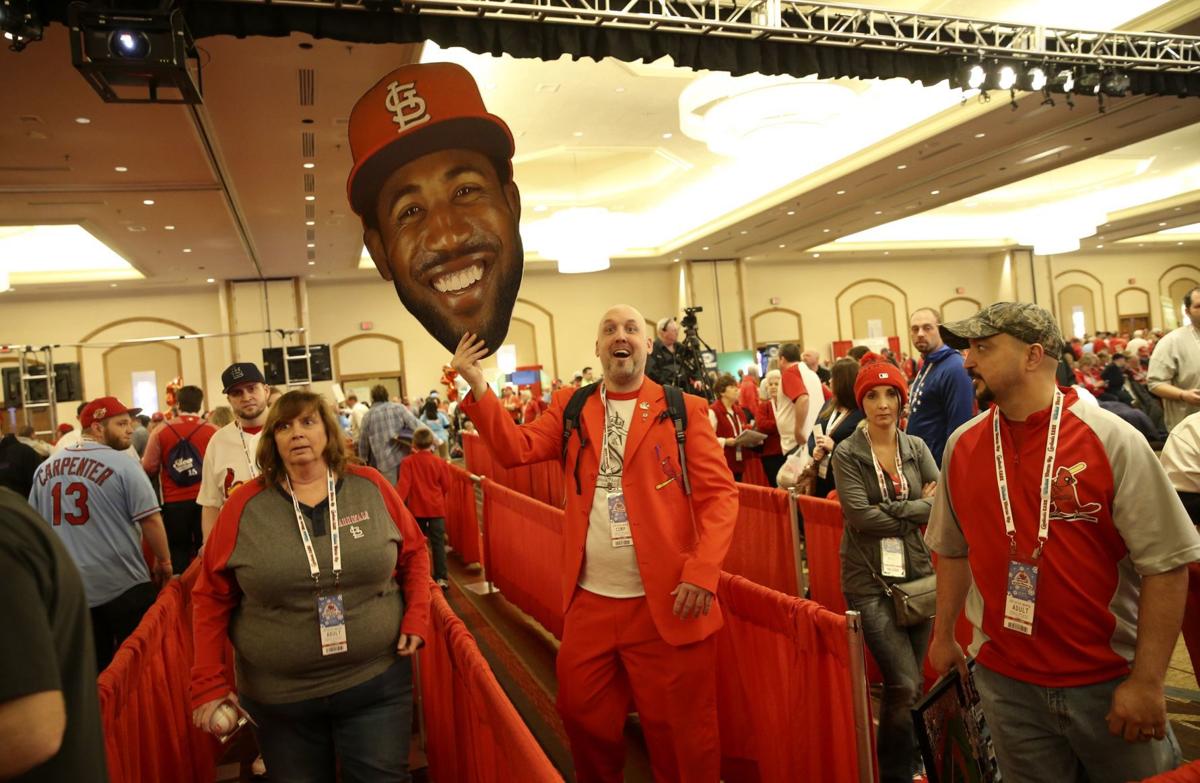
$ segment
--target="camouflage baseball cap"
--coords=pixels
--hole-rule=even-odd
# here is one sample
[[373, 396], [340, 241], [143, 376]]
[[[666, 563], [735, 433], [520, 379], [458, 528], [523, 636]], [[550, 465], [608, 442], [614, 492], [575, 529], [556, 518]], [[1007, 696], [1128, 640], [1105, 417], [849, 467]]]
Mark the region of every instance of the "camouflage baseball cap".
[[941, 324], [939, 329], [944, 342], [954, 348], [961, 350], [969, 347], [969, 339], [982, 339], [1002, 333], [1008, 334], [1028, 344], [1040, 344], [1048, 356], [1058, 359], [1064, 350], [1063, 338], [1054, 317], [1046, 309], [1030, 303], [998, 302], [985, 308], [972, 317], [959, 321]]

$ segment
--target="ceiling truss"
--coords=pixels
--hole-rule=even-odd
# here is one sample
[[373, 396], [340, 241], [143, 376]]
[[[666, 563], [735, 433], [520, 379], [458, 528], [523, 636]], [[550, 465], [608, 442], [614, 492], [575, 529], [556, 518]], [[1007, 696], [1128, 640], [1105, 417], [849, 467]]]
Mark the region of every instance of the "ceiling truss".
[[866, 50], [976, 58], [1015, 58], [1111, 69], [1200, 73], [1200, 37], [1125, 31], [1091, 31], [1016, 24], [952, 16], [913, 13], [831, 3], [802, 2], [795, 0], [584, 0], [362, 0], [224, 0], [228, 2], [338, 10], [352, 9], [417, 13], [441, 16], [486, 18], [495, 21], [539, 22], [583, 26], [596, 26], [756, 40], [767, 40]]

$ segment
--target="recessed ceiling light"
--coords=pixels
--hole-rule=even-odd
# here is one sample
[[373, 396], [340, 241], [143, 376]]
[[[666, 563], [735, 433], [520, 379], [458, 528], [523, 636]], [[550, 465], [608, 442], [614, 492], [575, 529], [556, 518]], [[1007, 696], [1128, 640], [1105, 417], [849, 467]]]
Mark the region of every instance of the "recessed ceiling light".
[[881, 210], [877, 210], [873, 213], [876, 215], [882, 215], [883, 213], [883, 211]]
[[315, 163], [310, 162], [306, 162], [302, 164], [302, 165], [304, 169], [312, 169], [315, 167]]
[[702, 249], [703, 251], [707, 251], [710, 249], [709, 246], [703, 246]]
[[1167, 223], [1165, 222], [1159, 222], [1158, 225], [1159, 227], [1163, 227], [1167, 226]]
[[90, 124], [91, 121], [90, 118], [84, 117], [75, 117], [75, 123], [83, 125]]
[[745, 235], [748, 233], [747, 230], [741, 230], [740, 233], [741, 235]]
[[315, 201], [315, 195], [306, 195], [305, 198], [306, 201]]
[[614, 89], [618, 93], [622, 93], [625, 91], [625, 87], [619, 86]]
[[191, 248], [183, 248], [182, 251], [184, 253], [190, 253], [192, 252]]
[[896, 167], [897, 169], [898, 170], [903, 170], [907, 168], [907, 164], [900, 164]]
[[795, 211], [793, 210], [792, 210], [785, 213], [789, 216], [793, 216], [795, 215]]
[[1104, 247], [1104, 245], [1103, 244], [1099, 244], [1095, 247], [1098, 249], [1103, 249]]
[[1183, 241], [1178, 241], [1177, 244], [1179, 246], [1185, 245]]
[[819, 253], [813, 253], [813, 257], [815, 258], [819, 258], [821, 254]]
[[577, 138], [583, 136], [585, 132], [581, 131], [575, 131], [574, 133], [573, 131], [573, 136]]
[[210, 284], [215, 282], [215, 279], [213, 278], [207, 278], [206, 282]]
[[1182, 208], [1181, 207], [1177, 207], [1172, 210], [1178, 212], [1182, 210]]
[[888, 256], [886, 255], [890, 255], [890, 251], [884, 251], [883, 255]]
[[173, 225], [164, 225], [164, 230], [170, 231], [175, 230], [175, 226]]
[[1138, 243], [1138, 247], [1144, 247], [1144, 243]]
[[115, 166], [114, 169], [115, 171], [120, 173], [124, 173], [128, 171], [128, 168], [125, 166]]
[[311, 243], [307, 243], [307, 247], [310, 248], [315, 248], [315, 243]]
[[838, 195], [843, 195], [847, 192], [844, 190], [839, 190], [835, 192]]
[[309, 261], [306, 263], [311, 266], [316, 265], [316, 262], [314, 261]]
[[974, 133], [974, 138], [979, 139], [986, 137], [986, 133], [984, 132], [980, 132], [975, 134]]
[[153, 206], [155, 203], [155, 201], [151, 199], [144, 199], [142, 203], [147, 206]]
[[662, 134], [662, 138], [665, 139], [671, 139], [673, 136], [673, 134], [669, 132]]
[[826, 228], [824, 230], [823, 228], [823, 233], [830, 233], [832, 229]]
[[677, 257], [672, 260], [675, 262], [679, 262], [681, 259]]
[[785, 248], [786, 246], [786, 244], [780, 244], [777, 246], [781, 249]]
[[544, 212], [548, 209], [547, 205], [543, 204], [539, 204], [534, 206], [534, 212]]
[[313, 220], [309, 220], [305, 221], [305, 226], [313, 226], [315, 225], [315, 221]]
[[930, 191], [930, 195], [936, 195], [940, 194], [940, 190], [935, 189], [935, 190]]
[[114, 288], [118, 287], [118, 284], [116, 283], [112, 283], [111, 282], [110, 287]]

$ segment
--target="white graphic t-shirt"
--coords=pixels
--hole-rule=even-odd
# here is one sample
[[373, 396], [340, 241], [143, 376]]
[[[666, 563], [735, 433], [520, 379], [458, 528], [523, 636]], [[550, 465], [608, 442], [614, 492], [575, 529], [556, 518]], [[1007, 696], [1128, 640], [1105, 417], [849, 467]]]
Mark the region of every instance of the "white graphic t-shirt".
[[585, 556], [578, 586], [595, 594], [616, 598], [640, 597], [645, 594], [634, 545], [614, 546], [609, 513], [610, 505], [609, 494], [622, 492], [623, 455], [630, 424], [635, 411], [637, 391], [623, 394], [608, 394], [606, 401], [606, 423], [601, 450], [599, 473], [594, 493], [585, 548]]

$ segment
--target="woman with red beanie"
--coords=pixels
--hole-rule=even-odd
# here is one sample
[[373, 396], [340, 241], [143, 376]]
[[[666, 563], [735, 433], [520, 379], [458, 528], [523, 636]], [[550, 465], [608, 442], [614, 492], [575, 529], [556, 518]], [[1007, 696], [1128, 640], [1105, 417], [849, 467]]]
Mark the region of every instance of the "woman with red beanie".
[[889, 363], [876, 362], [861, 367], [854, 385], [855, 401], [864, 413], [865, 426], [836, 446], [833, 456], [833, 471], [845, 522], [841, 546], [842, 586], [849, 607], [860, 613], [866, 642], [885, 679], [879, 719], [878, 752], [881, 783], [909, 783], [922, 768], [911, 713], [921, 694], [923, 679], [922, 666], [932, 628], [931, 620], [908, 626], [899, 625], [893, 601], [888, 594], [891, 584], [909, 582], [934, 573], [920, 529], [928, 519], [939, 473], [932, 455], [923, 441], [900, 431], [897, 424], [909, 392], [902, 370]]

